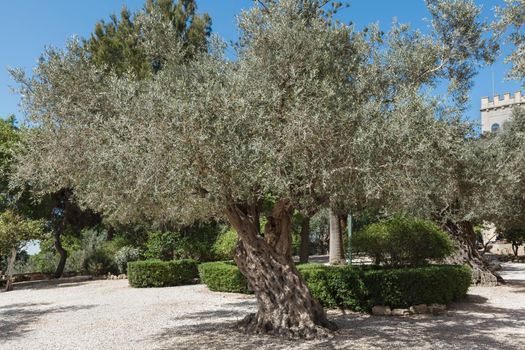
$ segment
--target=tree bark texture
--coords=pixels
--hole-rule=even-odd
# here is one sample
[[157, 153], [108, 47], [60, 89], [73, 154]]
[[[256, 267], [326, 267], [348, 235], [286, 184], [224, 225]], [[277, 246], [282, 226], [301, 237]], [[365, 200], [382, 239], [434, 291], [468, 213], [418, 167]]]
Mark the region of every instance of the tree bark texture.
[[262, 236], [259, 229], [259, 217], [256, 209], [231, 206], [227, 209], [227, 217], [239, 235], [240, 240], [236, 250], [235, 260], [240, 270], [246, 278], [258, 301], [258, 312], [249, 315], [239, 323], [240, 329], [248, 333], [260, 333], [277, 335], [295, 338], [304, 338], [309, 339], [326, 336], [334, 326], [328, 319], [323, 308], [312, 296], [306, 284], [299, 275], [292, 258], [291, 249], [292, 207], [288, 201], [282, 200], [276, 204], [271, 214], [267, 216], [268, 221]]
[[331, 210], [329, 212], [330, 230], [329, 253], [329, 263], [332, 265], [337, 265], [344, 264], [345, 262], [343, 247], [342, 235], [341, 222], [339, 217]]
[[454, 254], [445, 260], [445, 263], [452, 264], [466, 264], [472, 268], [472, 282], [474, 285], [493, 286], [497, 285], [499, 281], [504, 281], [491, 268], [489, 264], [479, 253], [475, 245], [475, 237], [476, 237], [472, 223], [466, 221], [457, 223], [449, 222], [443, 227], [449, 234], [453, 240], [456, 246], [456, 250]]
[[13, 277], [12, 279], [14, 265], [16, 260], [17, 253], [17, 249], [15, 248], [11, 248], [10, 255], [8, 259], [8, 264], [6, 276], [7, 277], [5, 290], [8, 291], [12, 291], [13, 289]]
[[299, 253], [300, 263], [307, 263], [309, 259], [310, 241], [310, 217], [308, 216], [304, 216], [302, 220], [301, 226], [300, 239], [301, 237], [300, 246], [300, 251]]

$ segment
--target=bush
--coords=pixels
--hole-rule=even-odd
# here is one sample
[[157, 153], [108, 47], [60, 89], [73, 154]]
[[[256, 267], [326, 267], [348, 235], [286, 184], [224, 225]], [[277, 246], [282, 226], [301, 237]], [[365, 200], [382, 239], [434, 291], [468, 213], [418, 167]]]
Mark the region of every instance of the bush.
[[465, 296], [471, 283], [471, 270], [466, 266], [442, 265], [435, 265], [422, 267], [395, 269], [377, 269], [364, 272], [364, 283], [367, 289], [369, 302], [368, 307], [375, 305], [387, 305], [393, 307], [407, 307], [412, 305], [437, 303], [440, 304], [448, 304]]
[[[316, 264], [297, 265], [299, 273], [307, 284], [312, 294], [324, 307], [348, 309], [356, 311], [370, 311], [374, 305], [385, 305], [395, 308], [407, 307], [412, 305], [437, 303], [446, 304], [463, 298], [466, 294], [471, 282], [471, 269], [465, 266], [449, 265], [436, 265], [408, 268], [391, 268], [340, 266], [328, 266]], [[199, 264], [199, 272], [202, 282], [214, 291], [248, 293], [248, 288], [246, 280], [234, 263], [222, 262]]]
[[231, 262], [211, 262], [200, 264], [198, 268], [201, 281], [207, 285], [210, 290], [215, 291], [228, 292], [245, 293], [249, 293], [249, 290], [247, 282], [237, 266]]
[[87, 252], [83, 261], [83, 270], [89, 274], [94, 276], [103, 275], [110, 273], [114, 274], [117, 273], [117, 267], [110, 252], [103, 248], [98, 248]]
[[155, 231], [148, 233], [148, 238], [146, 244], [146, 248], [147, 250], [145, 256], [149, 259], [157, 259], [166, 261], [174, 259], [174, 251], [176, 248], [177, 242], [177, 238], [176, 233], [170, 232], [163, 232]]
[[231, 260], [233, 259], [238, 239], [238, 236], [235, 230], [231, 229], [223, 231], [219, 234], [216, 240], [213, 245], [213, 254], [216, 260]]
[[137, 261], [128, 263], [127, 271], [129, 284], [133, 287], [163, 287], [172, 286], [193, 284], [198, 277], [197, 262], [193, 260], [185, 259], [183, 260], [175, 260], [169, 261], [153, 260]]
[[364, 311], [367, 309], [366, 304], [367, 295], [365, 286], [363, 282], [363, 270], [358, 268], [353, 268], [349, 266], [328, 266], [316, 264], [305, 264], [297, 266], [299, 273], [307, 284], [312, 294], [324, 307], [348, 309], [356, 311]]
[[152, 232], [148, 233], [146, 257], [150, 259], [172, 260], [173, 259], [194, 259], [200, 261], [210, 261], [215, 260], [213, 245], [222, 229], [218, 223], [213, 222], [209, 223], [199, 223], [189, 226], [182, 227], [177, 232]]
[[58, 258], [54, 252], [45, 251], [41, 251], [36, 254], [29, 257], [27, 272], [53, 273], [55, 271], [57, 264], [57, 258]]
[[140, 250], [141, 249], [129, 246], [124, 246], [118, 250], [114, 257], [114, 260], [119, 271], [119, 273], [126, 274], [127, 272], [127, 266], [128, 262], [137, 261], [140, 257]]
[[440, 260], [450, 255], [453, 251], [453, 243], [446, 233], [431, 221], [398, 216], [391, 219], [372, 224], [357, 232], [352, 237], [352, 249], [354, 253], [362, 252], [372, 257], [376, 264], [384, 263], [385, 265], [404, 266], [418, 266], [426, 264], [431, 260]]

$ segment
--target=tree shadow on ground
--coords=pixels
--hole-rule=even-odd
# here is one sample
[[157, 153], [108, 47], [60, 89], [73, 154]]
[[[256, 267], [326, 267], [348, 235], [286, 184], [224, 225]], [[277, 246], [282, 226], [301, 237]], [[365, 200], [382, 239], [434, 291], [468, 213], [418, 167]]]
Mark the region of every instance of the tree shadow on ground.
[[32, 326], [39, 321], [42, 316], [54, 313], [83, 310], [95, 307], [97, 305], [70, 306], [56, 307], [49, 306], [51, 303], [18, 303], [4, 306], [0, 309], [0, 334], [3, 340], [11, 340], [11, 339], [24, 336], [32, 330]]
[[515, 279], [506, 279], [505, 282], [504, 286], [509, 288], [511, 293], [525, 293], [525, 280]]
[[254, 350], [267, 349], [277, 350], [286, 349], [402, 349], [410, 348], [419, 349], [486, 349], [513, 350], [522, 348], [525, 341], [525, 310], [494, 307], [487, 303], [487, 298], [477, 295], [469, 295], [466, 302], [454, 305], [453, 311], [441, 316], [424, 315], [407, 317], [377, 317], [355, 313], [344, 315], [332, 311], [330, 317], [340, 328], [331, 338], [310, 341], [285, 339], [268, 336], [243, 334], [237, 331], [235, 323], [247, 314], [244, 301], [241, 305], [229, 304], [219, 309], [188, 315], [176, 320], [186, 325], [163, 329], [155, 338], [154, 342], [161, 349], [186, 349], [190, 350], [227, 349]]

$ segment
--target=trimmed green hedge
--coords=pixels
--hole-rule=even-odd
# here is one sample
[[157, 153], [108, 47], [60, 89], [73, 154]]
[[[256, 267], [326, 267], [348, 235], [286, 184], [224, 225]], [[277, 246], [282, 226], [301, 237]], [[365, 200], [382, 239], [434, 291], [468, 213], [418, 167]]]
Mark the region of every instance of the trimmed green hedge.
[[[306, 264], [297, 266], [299, 272], [307, 284], [314, 297], [326, 308], [341, 308], [359, 311], [370, 311], [374, 305], [387, 305], [393, 308], [404, 308], [412, 305], [437, 303], [442, 304], [448, 304], [465, 296], [471, 281], [471, 270], [467, 266], [451, 265], [433, 265], [421, 267], [403, 268], [358, 267], [354, 266], [328, 266], [317, 264]], [[233, 263], [217, 262], [198, 265], [201, 281], [214, 291], [248, 293], [248, 286], [244, 277]]]
[[370, 300], [369, 307], [376, 305], [388, 305], [394, 307], [407, 307], [411, 305], [436, 303], [441, 304], [448, 304], [464, 297], [471, 283], [471, 269], [466, 266], [442, 265], [429, 266], [416, 268], [394, 269], [373, 270], [365, 272], [364, 278], [364, 282], [367, 287]]
[[331, 308], [340, 308], [358, 311], [363, 311], [367, 308], [362, 305], [367, 299], [367, 291], [364, 283], [363, 274], [363, 269], [346, 266], [329, 266], [317, 264], [303, 264], [297, 266], [299, 273], [307, 284], [312, 294], [324, 307]]
[[437, 303], [442, 304], [447, 304], [465, 297], [471, 282], [471, 269], [465, 266], [445, 265], [434, 265], [421, 267], [403, 268], [363, 268], [347, 266], [333, 266], [313, 265], [309, 264], [297, 267], [308, 285], [314, 297], [318, 299], [323, 306], [331, 308], [337, 307], [359, 311], [369, 311], [375, 305], [385, 305], [395, 308], [405, 308], [412, 305]]
[[237, 266], [232, 262], [210, 262], [208, 263], [203, 263], [198, 266], [199, 274], [201, 281], [207, 285], [210, 290], [215, 291], [228, 292], [245, 293], [249, 293], [249, 290], [247, 282]]
[[127, 270], [129, 284], [133, 287], [161, 287], [183, 285], [193, 284], [198, 277], [198, 262], [193, 260], [186, 259], [184, 260], [174, 260], [170, 261], [152, 260], [129, 262]]

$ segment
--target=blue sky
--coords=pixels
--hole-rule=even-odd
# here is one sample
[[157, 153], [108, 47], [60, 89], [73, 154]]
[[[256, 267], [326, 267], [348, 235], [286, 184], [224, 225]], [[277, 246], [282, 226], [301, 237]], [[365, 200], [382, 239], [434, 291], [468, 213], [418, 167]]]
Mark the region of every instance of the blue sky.
[[[14, 113], [20, 120], [23, 116], [18, 107], [19, 98], [9, 90], [14, 84], [6, 70], [7, 67], [19, 67], [29, 72], [46, 46], [63, 47], [66, 40], [74, 35], [89, 36], [97, 20], [108, 18], [111, 13], [119, 12], [123, 4], [133, 11], [142, 7], [144, 0], [55, 0], [51, 1], [33, 0], [21, 0], [11, 1], [0, 1], [0, 116], [4, 117]], [[424, 19], [428, 16], [423, 0], [349, 0], [350, 6], [338, 16], [346, 22], [351, 21], [360, 28], [372, 22], [378, 22], [383, 29], [388, 29], [395, 16], [399, 22], [408, 23], [426, 32], [428, 24]], [[475, 120], [479, 119], [479, 111], [480, 97], [492, 95], [492, 71], [494, 74], [495, 93], [513, 92], [520, 90], [519, 82], [503, 80], [507, 67], [503, 63], [503, 57], [499, 57], [494, 66], [481, 69], [471, 93], [471, 105], [465, 117]], [[213, 17], [213, 31], [227, 40], [235, 40], [237, 33], [235, 19], [240, 10], [251, 6], [252, 0], [198, 0], [199, 12], [207, 12]], [[493, 6], [502, 4], [504, 0], [475, 0], [484, 6], [484, 17], [492, 18]]]

